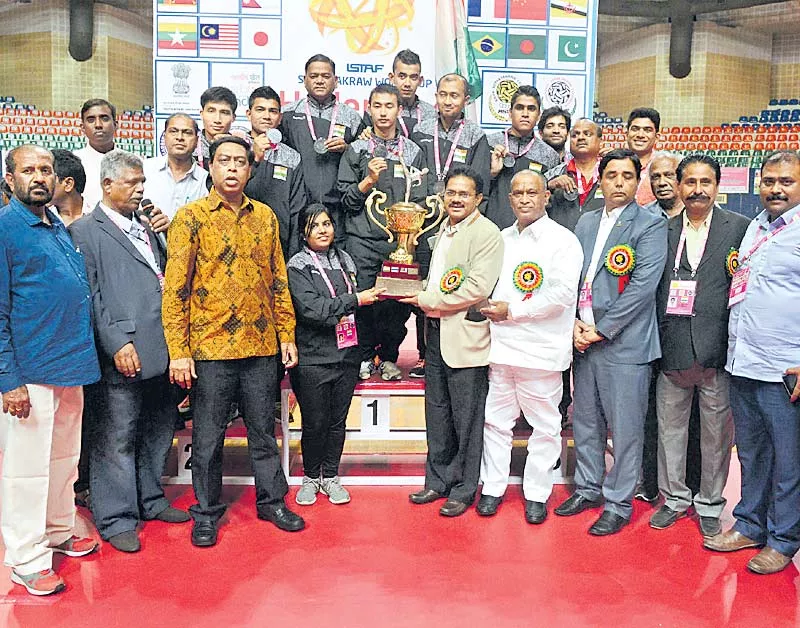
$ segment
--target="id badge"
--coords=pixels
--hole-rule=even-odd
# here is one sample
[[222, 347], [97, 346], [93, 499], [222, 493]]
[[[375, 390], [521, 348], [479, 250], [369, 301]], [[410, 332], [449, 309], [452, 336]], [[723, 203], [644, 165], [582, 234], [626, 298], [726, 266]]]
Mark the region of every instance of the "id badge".
[[344, 318], [346, 321], [337, 323], [335, 330], [337, 342], [337, 347], [339, 350], [355, 346], [358, 344], [358, 340], [356, 327], [355, 316], [352, 314]]
[[393, 174], [394, 178], [405, 178], [405, 173], [403, 167], [400, 163], [395, 163], [393, 169]]
[[697, 282], [692, 280], [672, 280], [669, 287], [669, 291], [666, 309], [666, 314], [670, 315], [687, 316], [693, 316], [694, 304], [696, 296], [696, 286]]
[[591, 283], [585, 282], [580, 290], [579, 299], [579, 303], [578, 305], [580, 309], [592, 307], [592, 290]]
[[735, 272], [732, 278], [729, 294], [728, 306], [729, 308], [745, 299], [745, 297], [750, 271], [750, 267], [741, 268]]

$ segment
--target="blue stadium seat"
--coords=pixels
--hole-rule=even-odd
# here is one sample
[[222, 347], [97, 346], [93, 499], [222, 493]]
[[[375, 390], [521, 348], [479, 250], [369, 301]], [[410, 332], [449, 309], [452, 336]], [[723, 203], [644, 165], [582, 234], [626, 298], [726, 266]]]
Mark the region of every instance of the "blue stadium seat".
[[779, 99], [778, 105], [782, 107], [787, 106], [789, 103], [788, 99]]
[[797, 106], [800, 102], [797, 98], [791, 98], [793, 99], [789, 99], [788, 105], [791, 106]]
[[778, 106], [778, 100], [776, 99], [771, 99], [769, 103], [769, 106], [772, 107]]

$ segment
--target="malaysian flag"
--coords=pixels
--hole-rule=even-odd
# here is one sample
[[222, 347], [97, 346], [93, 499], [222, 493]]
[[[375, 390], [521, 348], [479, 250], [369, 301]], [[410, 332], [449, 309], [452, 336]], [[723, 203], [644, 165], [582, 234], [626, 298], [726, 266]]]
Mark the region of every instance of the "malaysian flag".
[[229, 23], [201, 23], [199, 31], [200, 33], [200, 51], [212, 51], [216, 54], [223, 54], [238, 53], [239, 47], [240, 32], [238, 22], [233, 22]]

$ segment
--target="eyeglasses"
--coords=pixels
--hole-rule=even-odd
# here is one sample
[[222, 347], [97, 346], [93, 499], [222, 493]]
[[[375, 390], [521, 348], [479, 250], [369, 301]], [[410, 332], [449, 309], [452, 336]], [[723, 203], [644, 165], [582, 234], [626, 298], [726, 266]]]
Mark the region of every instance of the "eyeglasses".
[[242, 168], [248, 165], [248, 158], [239, 156], [233, 157], [226, 155], [217, 157], [215, 155], [214, 163], [223, 167], [227, 167], [232, 163], [237, 167]]
[[463, 191], [447, 190], [444, 192], [444, 196], [451, 199], [458, 198], [464, 200], [466, 200], [474, 196], [474, 193]]

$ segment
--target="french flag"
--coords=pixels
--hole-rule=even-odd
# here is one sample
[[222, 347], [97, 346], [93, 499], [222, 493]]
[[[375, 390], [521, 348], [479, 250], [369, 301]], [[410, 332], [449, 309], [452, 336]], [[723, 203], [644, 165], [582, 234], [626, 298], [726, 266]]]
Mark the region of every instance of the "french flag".
[[492, 21], [497, 20], [501, 20], [505, 21], [507, 17], [507, 0], [468, 0], [468, 17]]

